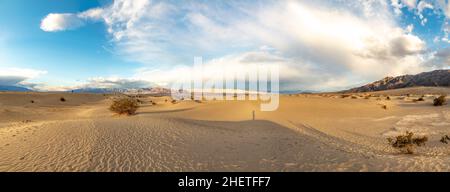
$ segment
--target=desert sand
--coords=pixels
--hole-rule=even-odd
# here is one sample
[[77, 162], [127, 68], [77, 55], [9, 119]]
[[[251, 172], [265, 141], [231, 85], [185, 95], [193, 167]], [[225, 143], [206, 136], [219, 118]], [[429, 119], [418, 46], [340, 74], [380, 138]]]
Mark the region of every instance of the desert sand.
[[[440, 107], [432, 106], [433, 94], [450, 92], [449, 89], [437, 88], [415, 88], [417, 89], [388, 91], [373, 93], [372, 97], [365, 99], [363, 93], [343, 98], [338, 94], [297, 94], [280, 96], [280, 108], [273, 112], [260, 112], [258, 101], [183, 101], [172, 105], [170, 97], [143, 97], [144, 102], [134, 116], [119, 116], [107, 110], [114, 95], [58, 93], [0, 93], [0, 171], [183, 171], [450, 171], [450, 147], [438, 141], [443, 134], [450, 134], [450, 109], [448, 105]], [[415, 154], [402, 154], [388, 145], [386, 138], [406, 132], [413, 131], [418, 134], [428, 136], [431, 140], [423, 147], [418, 148]], [[412, 102], [419, 95], [425, 95], [425, 102]], [[252, 120], [253, 109], [256, 119]], [[61, 96], [65, 98], [65, 102], [60, 101]], [[406, 91], [413, 95], [405, 96]]]

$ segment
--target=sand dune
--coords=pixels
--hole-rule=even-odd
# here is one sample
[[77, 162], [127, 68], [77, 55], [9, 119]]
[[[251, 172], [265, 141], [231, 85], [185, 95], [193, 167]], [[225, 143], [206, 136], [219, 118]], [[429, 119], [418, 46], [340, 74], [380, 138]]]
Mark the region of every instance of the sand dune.
[[[448, 106], [438, 107], [431, 106], [431, 99], [418, 103], [412, 102], [410, 98], [399, 98], [393, 95], [390, 100], [375, 98], [366, 99], [360, 98], [356, 99], [314, 95], [301, 95], [281, 96], [279, 111], [271, 112], [260, 112], [258, 102], [244, 101], [211, 101], [199, 103], [188, 100], [173, 105], [168, 97], [152, 97], [142, 98], [145, 102], [138, 111], [137, 115], [128, 117], [114, 115], [107, 109], [111, 101], [109, 95], [46, 93], [0, 93], [0, 171], [450, 171], [450, 151], [447, 146], [438, 142], [440, 135], [450, 133], [450, 111]], [[419, 148], [415, 155], [404, 155], [389, 147], [386, 141], [387, 136], [401, 133], [410, 130], [429, 136], [431, 141], [424, 147]], [[256, 120], [252, 120], [252, 110], [256, 110]], [[60, 102], [61, 97], [65, 98], [67, 102]], [[388, 109], [383, 109], [381, 105], [386, 105]]]

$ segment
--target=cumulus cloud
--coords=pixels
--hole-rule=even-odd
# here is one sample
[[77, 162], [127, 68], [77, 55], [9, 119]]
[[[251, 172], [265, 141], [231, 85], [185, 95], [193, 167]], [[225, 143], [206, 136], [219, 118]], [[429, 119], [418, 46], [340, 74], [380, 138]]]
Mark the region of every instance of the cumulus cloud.
[[422, 27], [423, 26], [429, 21], [423, 13], [426, 9], [434, 10], [435, 6], [432, 4], [437, 4], [438, 6], [442, 3], [445, 7], [447, 3], [442, 1], [443, 0], [419, 0], [421, 1], [415, 0], [391, 0], [391, 5], [393, 8], [395, 14], [397, 15], [401, 15], [402, 13], [402, 8], [406, 7], [408, 10], [413, 11], [417, 15], [421, 22]]
[[417, 4], [417, 0], [401, 0], [403, 4], [404, 3], [408, 8], [412, 9], [415, 8]]
[[12, 68], [0, 68], [0, 85], [7, 86], [20, 86], [29, 87], [30, 83], [26, 82], [27, 80], [38, 77], [39, 76], [48, 73], [45, 71], [36, 70], [32, 69]]
[[142, 79], [130, 78], [108, 77], [93, 77], [95, 78], [90, 78], [85, 81], [80, 82], [74, 85], [64, 86], [55, 86], [43, 83], [26, 83], [27, 87], [32, 87], [36, 90], [43, 91], [68, 91], [80, 89], [130, 89], [147, 88], [156, 86], [156, 84]]
[[[261, 1], [249, 3], [236, 1], [218, 2], [187, 2], [175, 5], [167, 1], [136, 0], [132, 1], [116, 0], [109, 5], [79, 13], [68, 14], [68, 21], [50, 22], [51, 23], [71, 23], [70, 20], [77, 21], [90, 20], [104, 22], [118, 53], [128, 59], [151, 66], [137, 72], [134, 78], [164, 84], [174, 80], [190, 68], [194, 56], [205, 56], [208, 66], [214, 66], [220, 63], [238, 63], [227, 65], [238, 66], [255, 61], [279, 65], [283, 68], [281, 76], [283, 89], [336, 89], [377, 79], [387, 75], [396, 75], [419, 72], [428, 68], [424, 63], [426, 48], [426, 43], [413, 33], [411, 28], [404, 29], [397, 23], [391, 10], [391, 6], [399, 11], [403, 7], [416, 10], [419, 3], [421, 12], [431, 6], [417, 1], [395, 0], [366, 1], [342, 0], [339, 5], [328, 1]], [[54, 31], [74, 27], [67, 24], [58, 25], [63, 27], [48, 27]]]
[[48, 15], [41, 21], [41, 23], [40, 27], [43, 31], [50, 32], [61, 31], [71, 29], [75, 29], [84, 25], [84, 22], [78, 15], [74, 14], [66, 13], [62, 14], [56, 13], [52, 13]]
[[88, 80], [88, 82], [76, 87], [81, 88], [122, 88], [126, 89], [137, 88], [147, 88], [153, 86], [154, 86], [154, 84], [144, 80], [136, 79], [119, 78], [115, 77], [106, 78], [100, 77], [96, 77], [98, 78], [92, 78]]

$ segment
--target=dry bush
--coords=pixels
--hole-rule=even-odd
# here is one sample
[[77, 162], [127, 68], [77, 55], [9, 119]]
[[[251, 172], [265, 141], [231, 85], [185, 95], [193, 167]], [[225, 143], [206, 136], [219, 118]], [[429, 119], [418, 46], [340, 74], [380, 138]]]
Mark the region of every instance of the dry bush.
[[179, 102], [176, 100], [172, 100], [171, 103], [173, 104], [177, 104]]
[[435, 106], [441, 106], [446, 104], [446, 96], [444, 95], [443, 95], [439, 96], [440, 97], [434, 99], [433, 104]]
[[62, 102], [66, 102], [66, 99], [63, 97], [61, 97], [60, 100]]
[[341, 95], [341, 98], [346, 98], [351, 96], [352, 95], [348, 95], [344, 94], [345, 95]]
[[393, 148], [397, 149], [401, 152], [407, 154], [413, 154], [415, 150], [415, 146], [416, 147], [424, 146], [427, 141], [428, 141], [428, 137], [426, 136], [414, 137], [414, 133], [410, 132], [407, 131], [405, 135], [400, 135], [394, 138], [387, 138], [387, 139], [389, 143]]
[[138, 102], [136, 99], [130, 98], [120, 98], [113, 100], [113, 102], [109, 109], [113, 112], [117, 113], [118, 114], [134, 115], [139, 107]]
[[444, 137], [443, 135], [440, 141], [441, 143], [448, 144], [448, 141], [450, 141], [450, 137], [448, 135], [444, 135]]
[[392, 99], [388, 96], [387, 95], [386, 100], [390, 100]]
[[31, 103], [35, 103], [35, 101], [33, 100], [30, 101]]
[[382, 105], [382, 108], [386, 110], [387, 110], [387, 105]]
[[417, 99], [414, 99], [413, 102], [425, 101], [424, 98], [424, 96], [421, 97]]

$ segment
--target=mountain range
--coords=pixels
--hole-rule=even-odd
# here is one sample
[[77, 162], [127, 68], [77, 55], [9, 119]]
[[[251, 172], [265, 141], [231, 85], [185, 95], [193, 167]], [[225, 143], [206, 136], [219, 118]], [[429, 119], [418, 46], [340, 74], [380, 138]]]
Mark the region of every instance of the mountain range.
[[33, 91], [27, 88], [17, 86], [5, 85], [0, 85], [0, 91], [11, 91], [20, 92], [24, 92]]
[[414, 87], [420, 87], [418, 86], [429, 87], [450, 87], [450, 70], [437, 70], [429, 72], [424, 72], [419, 74], [413, 75], [405, 75], [394, 77], [386, 77], [380, 80], [367, 84], [363, 86], [350, 89], [342, 92], [349, 92], [353, 93], [358, 92], [367, 92], [387, 90], [394, 89]]
[[[422, 86], [425, 87], [450, 87], [450, 70], [437, 70], [429, 72], [424, 72], [419, 74], [413, 75], [405, 75], [394, 77], [386, 77], [380, 80], [358, 87], [343, 91], [342, 92], [350, 93], [365, 92], [379, 91], [403, 88], [416, 87]], [[68, 92], [81, 93], [113, 93], [136, 94], [142, 94], [159, 95], [163, 96], [170, 95], [171, 92], [170, 89], [158, 87], [152, 88], [138, 88], [134, 89], [118, 88], [82, 88], [73, 90]], [[14, 91], [21, 92], [34, 91], [27, 88], [18, 86], [4, 85], [0, 85], [0, 91]], [[293, 93], [302, 93], [305, 91], [285, 91], [284, 94]]]

